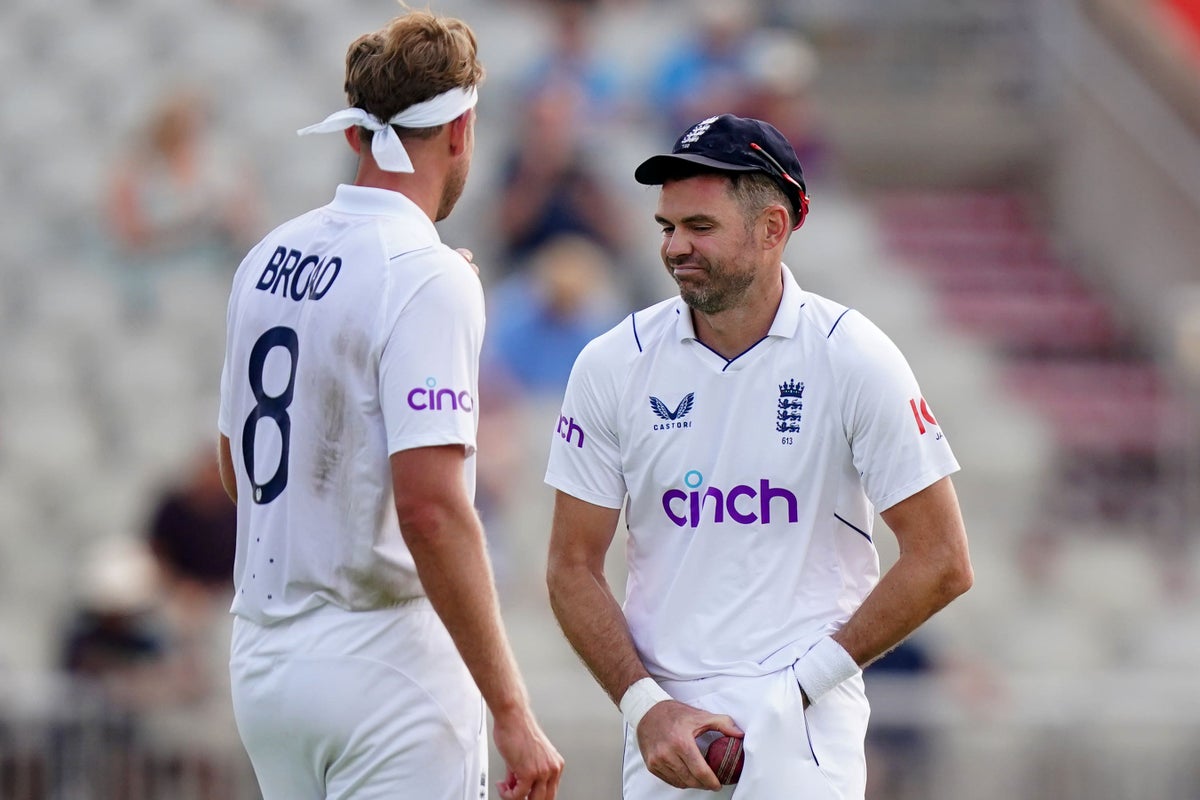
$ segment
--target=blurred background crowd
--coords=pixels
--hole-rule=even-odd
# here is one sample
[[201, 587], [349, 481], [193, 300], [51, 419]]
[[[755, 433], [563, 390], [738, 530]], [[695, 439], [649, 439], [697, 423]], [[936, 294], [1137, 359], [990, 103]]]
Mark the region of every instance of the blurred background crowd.
[[[1200, 15], [1194, 0], [730, 0], [438, 0], [432, 10], [465, 18], [476, 30], [485, 67], [472, 175], [456, 213], [439, 226], [444, 242], [475, 251], [489, 305], [483, 372], [479, 496], [508, 623], [538, 711], [568, 761], [562, 796], [575, 800], [619, 797], [620, 718], [563, 642], [547, 608], [543, 579], [551, 492], [540, 482], [562, 388], [582, 344], [632, 311], [675, 291], [658, 260], [653, 189], [633, 183], [632, 168], [706, 115], [730, 111], [772, 121], [797, 147], [814, 206], [786, 256], [801, 285], [863, 311], [907, 353], [965, 469], [957, 478], [977, 574], [975, 589], [867, 673], [873, 710], [869, 800], [924, 798], [1200, 798], [1200, 602], [1196, 540], [1200, 499]], [[0, 525], [0, 800], [252, 799], [258, 797], [231, 720], [226, 673], [234, 515], [215, 473], [216, 412], [228, 283], [246, 248], [284, 219], [326, 202], [355, 166], [339, 137], [296, 138], [294, 131], [343, 106], [342, 67], [348, 42], [400, 12], [391, 0], [10, 0], [0, 6]], [[896, 555], [886, 533], [876, 538], [885, 567]], [[622, 584], [620, 547], [609, 559], [614, 585]]]

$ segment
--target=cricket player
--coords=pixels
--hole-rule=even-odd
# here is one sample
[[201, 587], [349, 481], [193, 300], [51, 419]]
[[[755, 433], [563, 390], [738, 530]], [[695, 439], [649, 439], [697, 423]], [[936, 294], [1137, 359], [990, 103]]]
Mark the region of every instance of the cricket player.
[[[902, 354], [882, 332], [859, 313], [803, 289], [781, 258], [790, 236], [805, 220], [809, 204], [800, 164], [786, 139], [766, 122], [723, 114], [698, 122], [681, 135], [670, 153], [652, 157], [636, 168], [636, 181], [661, 187], [655, 217], [662, 230], [662, 262], [680, 288], [678, 296], [631, 315], [587, 346], [575, 363], [552, 442], [546, 481], [557, 489], [547, 574], [552, 606], [566, 636], [625, 717], [624, 800], [683, 800], [687, 798], [851, 800], [865, 793], [864, 739], [869, 709], [860, 672], [973, 583], [963, 521], [949, 476], [960, 466]], [[722, 787], [701, 751], [717, 734], [743, 738], [745, 761], [739, 783]], [[602, 571], [622, 507], [628, 528], [628, 585], [623, 608], [615, 599]], [[881, 578], [872, 525], [877, 511], [900, 542], [900, 558]]]
[[504, 632], [480, 523], [473, 508], [479, 355], [484, 328], [483, 292], [473, 264], [441, 242], [434, 223], [450, 214], [466, 182], [474, 146], [474, 108], [482, 75], [473, 31], [459, 20], [413, 11], [356, 40], [348, 49], [345, 86], [350, 106], [300, 133], [340, 132], [359, 159], [354, 185], [340, 185], [331, 203], [283, 224], [249, 252], [234, 278], [228, 313], [228, 337], [221, 386], [219, 457], [225, 485], [238, 510], [231, 673], [236, 720], [266, 800], [484, 800], [488, 792], [485, 707], [493, 712], [495, 745], [508, 766], [499, 793], [506, 800], [553, 800], [563, 762], [536, 722]]

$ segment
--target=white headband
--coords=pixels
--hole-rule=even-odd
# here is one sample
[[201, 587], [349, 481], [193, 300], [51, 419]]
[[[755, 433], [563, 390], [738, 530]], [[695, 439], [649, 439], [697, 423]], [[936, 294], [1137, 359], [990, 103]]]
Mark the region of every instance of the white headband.
[[475, 87], [466, 88], [456, 87], [425, 101], [413, 105], [398, 113], [385, 123], [375, 116], [359, 108], [349, 108], [333, 113], [321, 122], [298, 130], [298, 135], [337, 132], [358, 125], [374, 132], [371, 145], [371, 151], [380, 168], [389, 172], [413, 173], [415, 168], [392, 124], [413, 128], [433, 127], [452, 121], [477, 104], [477, 91]]

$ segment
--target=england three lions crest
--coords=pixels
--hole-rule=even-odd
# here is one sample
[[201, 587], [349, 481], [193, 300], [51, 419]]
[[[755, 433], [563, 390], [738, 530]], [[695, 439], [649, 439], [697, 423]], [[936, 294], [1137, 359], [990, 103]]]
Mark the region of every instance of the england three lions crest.
[[799, 431], [802, 416], [804, 384], [793, 379], [779, 385], [779, 396], [775, 420], [777, 433], [794, 433]]

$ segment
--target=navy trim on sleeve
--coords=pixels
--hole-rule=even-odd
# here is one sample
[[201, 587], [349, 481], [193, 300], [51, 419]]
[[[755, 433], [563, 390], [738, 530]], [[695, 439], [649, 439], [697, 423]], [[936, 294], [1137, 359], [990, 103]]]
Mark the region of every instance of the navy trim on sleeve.
[[849, 313], [852, 309], [847, 308], [837, 319], [827, 335], [828, 339], [832, 334], [844, 316]]
[[872, 537], [864, 531], [847, 521], [839, 515], [835, 513], [834, 515], [836, 519], [862, 536], [869, 542], [873, 542]]

